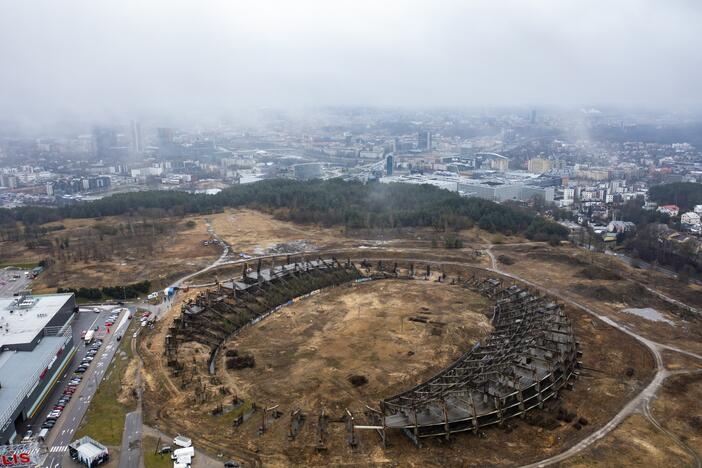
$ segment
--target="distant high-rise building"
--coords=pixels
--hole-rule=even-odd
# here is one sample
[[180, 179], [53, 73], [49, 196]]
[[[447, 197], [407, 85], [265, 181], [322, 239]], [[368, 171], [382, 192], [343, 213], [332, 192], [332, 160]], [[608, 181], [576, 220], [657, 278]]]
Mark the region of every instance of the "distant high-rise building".
[[173, 132], [170, 128], [157, 128], [157, 135], [159, 150], [162, 156], [167, 156], [172, 155], [174, 149], [174, 145]]
[[497, 158], [491, 159], [490, 164], [491, 169], [502, 172], [506, 172], [508, 169], [509, 165], [509, 161], [507, 158], [501, 157], [503, 158]]
[[140, 122], [136, 121], [132, 121], [130, 129], [131, 131], [131, 149], [133, 153], [141, 153], [143, 149], [142, 142], [142, 138]]
[[173, 133], [172, 129], [168, 128], [157, 128], [157, 134], [159, 146], [167, 145], [173, 143]]
[[418, 146], [417, 144], [418, 149], [423, 150], [430, 151], [432, 148], [432, 137], [430, 131], [419, 131], [418, 134]]
[[387, 156], [386, 161], [386, 174], [387, 176], [391, 176], [393, 175], [394, 163], [394, 156], [391, 154]]
[[18, 181], [17, 177], [10, 175], [4, 174], [0, 176], [0, 186], [7, 188], [14, 189], [18, 187]]
[[530, 115], [530, 121], [533, 125], [536, 121], [536, 111], [532, 109]]
[[532, 173], [541, 173], [548, 172], [552, 167], [552, 163], [550, 160], [542, 158], [533, 158], [528, 161], [528, 171]]
[[93, 139], [92, 143], [93, 147], [93, 154], [99, 159], [110, 159], [111, 155], [111, 148], [117, 146], [117, 134], [114, 129], [107, 127], [95, 127], [93, 130]]

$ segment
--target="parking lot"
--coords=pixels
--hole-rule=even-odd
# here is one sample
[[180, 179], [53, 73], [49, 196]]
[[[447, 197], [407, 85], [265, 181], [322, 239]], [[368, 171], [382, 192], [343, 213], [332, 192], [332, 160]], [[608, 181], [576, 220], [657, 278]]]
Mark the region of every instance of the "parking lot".
[[26, 288], [31, 281], [29, 277], [24, 274], [28, 270], [2, 268], [0, 271], [0, 297], [12, 296], [17, 292]]
[[[128, 309], [115, 306], [101, 306], [97, 308], [82, 308], [75, 316], [73, 327], [73, 339], [77, 349], [76, 354], [43, 403], [40, 409], [24, 428], [22, 434], [29, 430], [35, 435], [40, 433], [43, 428], [49, 429], [46, 439], [48, 445], [56, 439], [62, 439], [61, 452], [65, 451], [66, 444], [63, 438], [70, 438], [80, 422], [83, 414], [103, 374], [95, 369], [99, 367], [103, 372], [114, 354], [116, 335], [126, 330], [127, 318], [132, 312]], [[93, 330], [97, 337], [103, 337], [100, 342], [95, 339], [87, 346], [81, 336], [87, 330]], [[106, 333], [105, 322], [113, 323], [110, 333]], [[115, 316], [117, 310], [122, 312]]]

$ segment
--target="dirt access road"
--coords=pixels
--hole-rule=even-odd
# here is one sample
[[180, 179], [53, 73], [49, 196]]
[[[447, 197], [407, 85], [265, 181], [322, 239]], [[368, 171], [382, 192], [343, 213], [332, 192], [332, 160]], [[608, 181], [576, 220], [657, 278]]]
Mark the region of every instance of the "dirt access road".
[[692, 456], [698, 468], [702, 468], [702, 460], [695, 450], [690, 447], [672, 433], [662, 428], [652, 415], [650, 411], [650, 403], [657, 395], [663, 383], [670, 375], [690, 373], [700, 371], [687, 371], [683, 370], [672, 372], [665, 368], [662, 351], [667, 350], [683, 354], [698, 360], [702, 360], [702, 356], [668, 345], [655, 342], [637, 334], [628, 327], [623, 326], [606, 316], [602, 315], [587, 307], [567, 298], [543, 285], [539, 284], [500, 269], [493, 253], [491, 245], [485, 250], [491, 261], [491, 270], [495, 272], [533, 286], [561, 299], [595, 317], [607, 324], [632, 337], [648, 348], [654, 357], [656, 364], [656, 373], [650, 384], [630, 401], [620, 412], [605, 425], [569, 449], [557, 455], [529, 465], [525, 465], [526, 468], [532, 468], [548, 466], [565, 460], [585, 449], [608, 434], [628, 417], [637, 412], [642, 412], [647, 419], [657, 428], [668, 436], [673, 442], [681, 447]]

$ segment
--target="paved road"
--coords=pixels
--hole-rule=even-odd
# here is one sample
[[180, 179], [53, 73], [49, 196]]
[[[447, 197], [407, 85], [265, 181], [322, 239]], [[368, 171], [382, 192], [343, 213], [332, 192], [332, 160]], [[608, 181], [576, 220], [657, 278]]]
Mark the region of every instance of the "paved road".
[[[47, 468], [56, 468], [61, 467], [61, 462], [67, 450], [67, 446], [73, 440], [73, 436], [85, 413], [95, 392], [118, 348], [117, 336], [123, 334], [130, 322], [125, 319], [128, 312], [123, 312], [118, 319], [117, 326], [105, 337], [101, 350], [88, 369], [83, 375], [83, 380], [73, 398], [50, 433], [46, 442], [49, 449], [48, 456], [41, 466]], [[98, 318], [103, 318], [109, 314], [106, 308], [105, 313], [100, 313]]]
[[[60, 397], [65, 387], [66, 382], [72, 378], [74, 370], [78, 367], [81, 361], [86, 354], [87, 350], [80, 336], [82, 331], [91, 329], [99, 324], [103, 324], [105, 318], [110, 314], [106, 310], [98, 314], [91, 311], [78, 312], [74, 316], [74, 320], [72, 325], [73, 341], [76, 348], [76, 354], [68, 365], [59, 379], [56, 383], [54, 388], [46, 398], [41, 407], [36, 413], [36, 415], [21, 428], [23, 432], [31, 428], [35, 434], [40, 431], [40, 427], [51, 408]], [[52, 429], [50, 435], [55, 431]]]
[[137, 394], [137, 407], [135, 411], [131, 412], [126, 415], [119, 464], [119, 468], [133, 468], [141, 465], [140, 461], [142, 453], [142, 403], [141, 370], [142, 362], [137, 352], [137, 345], [139, 334], [142, 328], [138, 328], [135, 336], [130, 337], [130, 344], [133, 355], [137, 357], [138, 361], [138, 366], [136, 372], [135, 387]]
[[132, 468], [140, 466], [142, 428], [141, 411], [139, 410], [127, 414], [125, 418], [125, 424], [119, 461], [119, 468]]
[[[137, 409], [127, 414], [125, 420], [119, 464], [119, 468], [133, 468], [141, 465], [142, 448], [141, 443], [143, 427], [141, 373], [142, 362], [137, 351], [138, 335], [130, 337], [133, 354], [138, 358], [138, 367], [136, 375]], [[190, 278], [227, 263], [230, 250], [229, 245], [217, 236], [208, 220], [207, 223], [208, 233], [222, 245], [222, 253], [214, 262], [198, 271], [184, 276], [172, 283], [169, 287], [179, 287]], [[166, 298], [161, 304], [153, 305], [147, 303], [131, 305], [150, 311], [157, 319], [171, 307], [171, 300]], [[140, 327], [137, 332], [141, 331]]]

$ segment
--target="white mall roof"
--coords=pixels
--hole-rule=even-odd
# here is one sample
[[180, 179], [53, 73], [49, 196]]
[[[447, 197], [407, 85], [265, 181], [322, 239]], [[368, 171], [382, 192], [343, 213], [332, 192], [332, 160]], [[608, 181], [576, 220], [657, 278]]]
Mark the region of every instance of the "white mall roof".
[[61, 308], [71, 298], [72, 294], [48, 294], [50, 295], [26, 296], [27, 300], [23, 304], [18, 304], [19, 297], [8, 297], [0, 298], [0, 348], [4, 346], [29, 343], [38, 335]]

